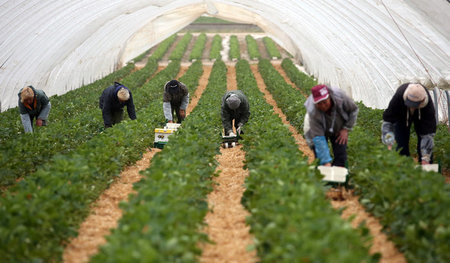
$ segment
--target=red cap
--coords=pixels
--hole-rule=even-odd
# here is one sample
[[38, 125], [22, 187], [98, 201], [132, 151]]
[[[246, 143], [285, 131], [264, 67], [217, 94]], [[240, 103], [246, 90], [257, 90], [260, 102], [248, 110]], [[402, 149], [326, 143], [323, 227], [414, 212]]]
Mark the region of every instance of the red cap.
[[311, 93], [312, 91], [313, 101], [314, 99], [314, 104], [316, 104], [321, 101], [326, 100], [329, 96], [328, 87], [325, 85], [317, 85], [313, 87]]

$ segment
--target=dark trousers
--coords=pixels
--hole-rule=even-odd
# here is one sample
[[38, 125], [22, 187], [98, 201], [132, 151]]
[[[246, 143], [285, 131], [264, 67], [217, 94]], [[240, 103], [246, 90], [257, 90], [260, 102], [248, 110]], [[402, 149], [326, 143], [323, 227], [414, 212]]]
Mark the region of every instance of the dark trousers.
[[[394, 129], [395, 139], [397, 143], [397, 150], [400, 150], [400, 155], [409, 156], [410, 156], [409, 146], [410, 136], [410, 126], [406, 126], [406, 123], [398, 122], [394, 124]], [[421, 143], [421, 139], [420, 136], [416, 136], [418, 137], [417, 148], [416, 148], [418, 156], [418, 161], [421, 162], [422, 158], [420, 147]], [[430, 163], [434, 162], [433, 161], [433, 154], [431, 154], [430, 159]], [[415, 131], [417, 135], [417, 130], [415, 127]]]
[[185, 119], [181, 117], [180, 110], [180, 105], [178, 106], [171, 105], [172, 111], [172, 115], [173, 117], [176, 113], [177, 121], [177, 123], [180, 123]]
[[[332, 135], [334, 136], [326, 136], [327, 141], [331, 142], [334, 158], [332, 162], [332, 166], [335, 166], [346, 167], [347, 157], [347, 153], [346, 148], [347, 150], [347, 144], [340, 144], [336, 142], [337, 136]], [[315, 147], [313, 145], [312, 149], [316, 158], [317, 158], [315, 151]]]

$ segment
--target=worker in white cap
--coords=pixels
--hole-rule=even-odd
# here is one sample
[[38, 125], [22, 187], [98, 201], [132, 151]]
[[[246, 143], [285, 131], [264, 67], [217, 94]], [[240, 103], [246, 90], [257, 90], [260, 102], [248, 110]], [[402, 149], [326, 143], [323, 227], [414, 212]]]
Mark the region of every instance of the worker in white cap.
[[428, 164], [432, 163], [432, 152], [434, 145], [434, 136], [436, 132], [436, 122], [434, 106], [429, 93], [423, 85], [416, 83], [406, 83], [399, 87], [392, 98], [387, 109], [383, 112], [382, 135], [382, 142], [387, 145], [390, 150], [393, 144], [397, 141], [397, 150], [400, 150], [400, 155], [410, 156], [409, 146], [410, 134], [410, 129], [412, 122], [418, 138], [417, 152], [420, 164]]
[[124, 106], [127, 106], [127, 111], [130, 119], [135, 121], [136, 117], [135, 108], [131, 92], [128, 88], [121, 84], [115, 81], [114, 85], [107, 88], [103, 91], [99, 99], [99, 106], [102, 111], [102, 114], [105, 128], [112, 127], [112, 125], [119, 123], [123, 120], [123, 110]]
[[185, 84], [181, 82], [174, 79], [167, 82], [164, 87], [163, 102], [163, 110], [165, 118], [168, 123], [173, 123], [174, 116], [172, 115], [176, 114], [177, 118], [177, 123], [181, 123], [185, 119], [186, 115], [186, 110], [188, 106], [189, 102], [189, 93], [187, 88]]
[[221, 117], [225, 135], [228, 136], [232, 136], [236, 135], [233, 131], [232, 126], [233, 128], [232, 122], [234, 119], [234, 124], [236, 131], [238, 135], [243, 133], [242, 129], [243, 125], [247, 123], [250, 115], [248, 99], [241, 90], [234, 90], [233, 91], [229, 91], [222, 97], [221, 112]]

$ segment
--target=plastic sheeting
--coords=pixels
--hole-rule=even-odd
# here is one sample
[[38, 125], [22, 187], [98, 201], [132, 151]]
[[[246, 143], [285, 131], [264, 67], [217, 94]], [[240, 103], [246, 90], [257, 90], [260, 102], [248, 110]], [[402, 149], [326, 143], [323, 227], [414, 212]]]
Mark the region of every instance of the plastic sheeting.
[[448, 19], [450, 4], [444, 0], [432, 0], [423, 5], [420, 0], [367, 0], [353, 1], [349, 0], [255, 1], [156, 1], [148, 0], [128, 1], [118, 0], [80, 1], [60, 0], [0, 1], [0, 90], [2, 110], [17, 106], [17, 92], [26, 84], [45, 90], [48, 95], [61, 94], [103, 77], [184, 27], [205, 13], [232, 21], [256, 24], [285, 49], [294, 55], [296, 61], [302, 64], [307, 72], [317, 77], [319, 82], [340, 87], [355, 99], [375, 108], [385, 108], [396, 88], [402, 83], [408, 81], [418, 81], [432, 88], [435, 84], [442, 89], [450, 89], [450, 47]]

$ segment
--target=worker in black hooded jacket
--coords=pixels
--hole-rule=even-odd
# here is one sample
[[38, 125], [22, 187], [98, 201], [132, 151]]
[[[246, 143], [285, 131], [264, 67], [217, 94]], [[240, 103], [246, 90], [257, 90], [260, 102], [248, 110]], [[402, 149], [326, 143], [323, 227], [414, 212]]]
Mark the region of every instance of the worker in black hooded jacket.
[[105, 129], [111, 126], [120, 122], [123, 120], [123, 107], [127, 105], [127, 111], [130, 119], [135, 121], [136, 117], [135, 108], [131, 91], [123, 85], [115, 81], [114, 85], [107, 88], [103, 91], [99, 99], [99, 106], [102, 111]]
[[409, 148], [410, 130], [411, 124], [414, 123], [414, 128], [418, 138], [417, 151], [420, 164], [428, 164], [432, 163], [432, 150], [434, 146], [434, 136], [436, 132], [436, 122], [434, 106], [430, 95], [423, 85], [415, 83], [407, 83], [400, 86], [392, 98], [387, 109], [383, 112], [382, 137], [382, 142], [387, 145], [390, 150], [395, 141], [397, 142], [397, 150], [400, 150], [400, 155], [410, 156]]
[[232, 126], [232, 122], [234, 119], [234, 124], [236, 131], [238, 135], [243, 133], [242, 129], [243, 125], [247, 123], [249, 119], [250, 114], [249, 107], [249, 103], [247, 98], [242, 91], [238, 90], [234, 90], [224, 93], [226, 94], [222, 97], [221, 112], [221, 117], [225, 135], [230, 136], [228, 135], [234, 136]]

